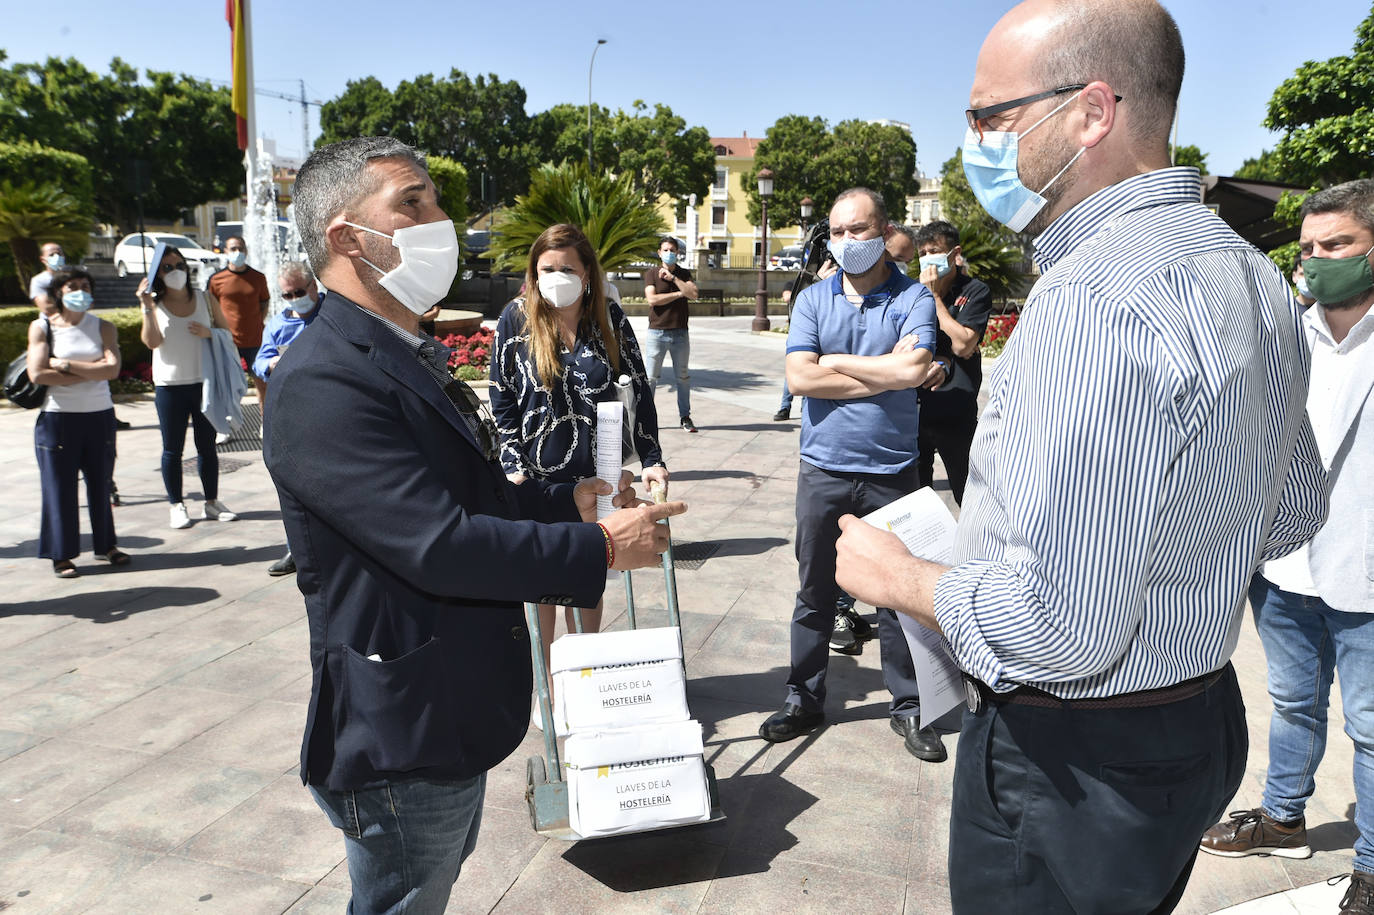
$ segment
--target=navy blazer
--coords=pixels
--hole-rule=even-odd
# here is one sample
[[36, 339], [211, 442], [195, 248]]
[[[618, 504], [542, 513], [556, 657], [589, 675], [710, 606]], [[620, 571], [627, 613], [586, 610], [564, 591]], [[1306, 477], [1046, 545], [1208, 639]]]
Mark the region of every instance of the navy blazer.
[[285, 353], [268, 386], [264, 456], [278, 493], [309, 621], [312, 689], [302, 750], [302, 781], [333, 789], [359, 788], [405, 778], [462, 779], [487, 771], [514, 750], [527, 731], [532, 685], [530, 647], [521, 601], [596, 606], [606, 581], [605, 547], [599, 528], [578, 521], [570, 484], [508, 483], [499, 466], [485, 459], [466, 424], [417, 357], [390, 329], [339, 294], [330, 293], [319, 306], [320, 314]]

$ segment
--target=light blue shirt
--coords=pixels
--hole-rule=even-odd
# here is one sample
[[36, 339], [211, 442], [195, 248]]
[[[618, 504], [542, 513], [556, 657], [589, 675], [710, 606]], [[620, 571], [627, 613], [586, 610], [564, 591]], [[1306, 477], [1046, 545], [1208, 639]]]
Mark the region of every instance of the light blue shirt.
[[[917, 348], [933, 352], [936, 333], [935, 302], [929, 290], [893, 267], [887, 282], [854, 305], [844, 294], [839, 273], [800, 292], [790, 320], [787, 352], [841, 353], [865, 356], [887, 355], [901, 338], [914, 334]], [[800, 458], [826, 470], [851, 473], [895, 474], [910, 466], [916, 457], [919, 399], [915, 387], [844, 401], [807, 396], [802, 416]]]
[[1316, 534], [1327, 512], [1324, 471], [1305, 412], [1309, 360], [1296, 304], [1276, 266], [1201, 205], [1197, 170], [1173, 167], [1130, 178], [1090, 196], [1054, 222], [1034, 243], [1041, 271], [1016, 330], [989, 377], [989, 402], [979, 422], [955, 548], [956, 567], [939, 578], [934, 612], [962, 668], [1000, 692], [1026, 683], [1066, 698], [1101, 697], [1174, 684], [1221, 668], [1234, 650], [1247, 585], [1260, 560], [1289, 553]]

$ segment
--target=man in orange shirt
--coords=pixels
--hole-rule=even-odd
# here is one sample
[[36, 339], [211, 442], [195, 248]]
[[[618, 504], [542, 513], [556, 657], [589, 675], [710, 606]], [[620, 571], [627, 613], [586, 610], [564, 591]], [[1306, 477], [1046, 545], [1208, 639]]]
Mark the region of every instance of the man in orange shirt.
[[[246, 244], [241, 236], [230, 236], [224, 243], [229, 262], [228, 267], [215, 273], [209, 280], [207, 291], [216, 301], [233, 336], [234, 343], [246, 365], [251, 367], [261, 346], [264, 323], [270, 298], [270, 292], [264, 275], [246, 264]], [[263, 380], [254, 375], [252, 377], [260, 409], [264, 401], [266, 386]]]

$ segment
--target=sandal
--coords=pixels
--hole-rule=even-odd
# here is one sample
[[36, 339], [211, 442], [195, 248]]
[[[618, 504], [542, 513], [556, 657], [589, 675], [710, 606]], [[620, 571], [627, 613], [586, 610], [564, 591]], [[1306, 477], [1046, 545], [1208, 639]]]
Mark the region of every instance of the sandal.
[[70, 579], [79, 577], [79, 573], [74, 564], [71, 560], [53, 560], [53, 571], [56, 576], [60, 578]]
[[97, 557], [110, 563], [115, 566], [121, 566], [129, 564], [130, 560], [130, 556], [117, 548], [113, 548], [107, 553]]

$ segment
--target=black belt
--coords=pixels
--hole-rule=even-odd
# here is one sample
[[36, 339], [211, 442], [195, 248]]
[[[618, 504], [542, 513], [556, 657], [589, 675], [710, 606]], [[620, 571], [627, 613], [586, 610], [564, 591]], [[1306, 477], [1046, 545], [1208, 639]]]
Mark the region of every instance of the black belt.
[[1009, 692], [996, 692], [980, 680], [965, 675], [966, 704], [971, 711], [977, 713], [985, 704], [1007, 704], [1070, 710], [1096, 710], [1145, 708], [1161, 706], [1196, 697], [1214, 685], [1230, 667], [1229, 663], [1219, 670], [1166, 687], [1130, 692], [1107, 697], [1068, 699], [1058, 697], [1034, 687], [1022, 685]]

